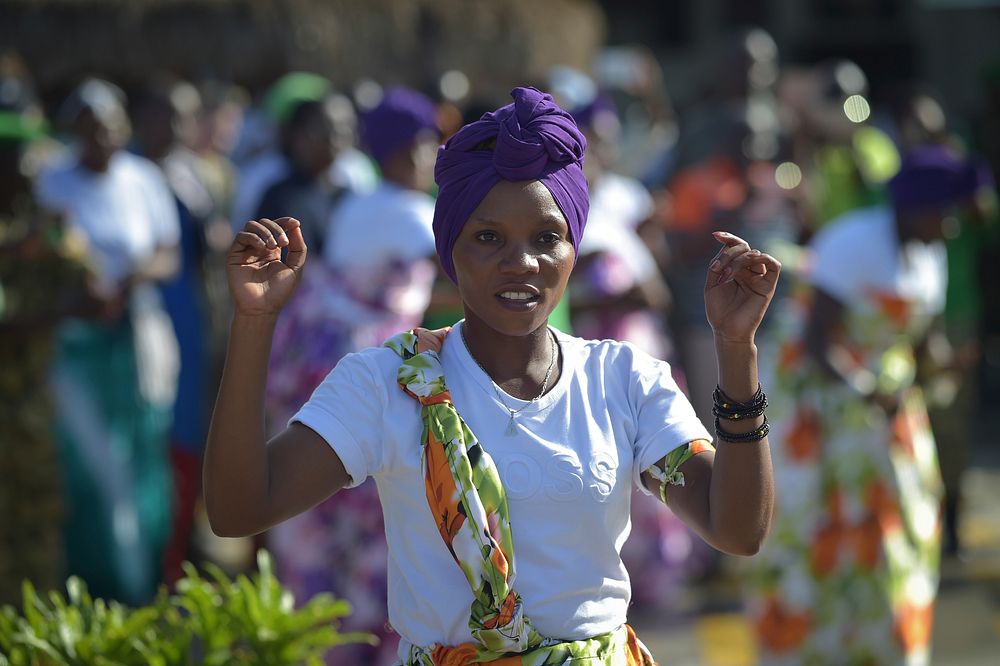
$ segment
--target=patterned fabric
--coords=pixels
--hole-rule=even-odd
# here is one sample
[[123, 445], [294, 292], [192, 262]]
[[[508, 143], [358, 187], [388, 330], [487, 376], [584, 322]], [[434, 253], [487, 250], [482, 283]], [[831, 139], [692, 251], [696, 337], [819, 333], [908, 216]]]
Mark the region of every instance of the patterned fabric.
[[513, 587], [517, 575], [506, 495], [494, 462], [453, 406], [438, 354], [432, 350], [417, 353], [417, 336], [410, 331], [391, 338], [385, 345], [403, 358], [397, 376], [401, 388], [421, 403], [423, 456], [427, 499], [443, 539], [469, 583], [475, 597], [470, 610], [469, 627], [476, 642], [454, 646], [412, 647], [406, 664], [425, 666], [451, 666], [487, 662], [529, 665], [564, 664], [583, 657], [596, 664], [654, 664], [652, 658], [628, 627], [586, 640], [567, 642], [543, 637], [535, 631], [524, 611], [522, 600]]
[[668, 453], [663, 459], [645, 470], [659, 482], [659, 498], [663, 503], [667, 504], [666, 490], [668, 485], [685, 486], [684, 474], [678, 470], [685, 462], [698, 453], [715, 450], [711, 443], [704, 440], [695, 440]]
[[[916, 666], [929, 663], [933, 604], [938, 582], [941, 484], [935, 448], [922, 396], [914, 384], [915, 362], [911, 344], [926, 328], [929, 316], [916, 302], [893, 294], [869, 291], [864, 302], [847, 304], [842, 341], [858, 364], [875, 372], [881, 393], [901, 396], [900, 410], [892, 417], [844, 386], [831, 383], [808, 359], [798, 334], [783, 339], [775, 359], [762, 361], [761, 367], [776, 367], [777, 377], [767, 381], [771, 395], [771, 442], [776, 482], [776, 515], [770, 537], [759, 555], [751, 560], [746, 597], [765, 664]], [[806, 298], [797, 302], [786, 324], [801, 325], [810, 304]]]
[[[419, 323], [435, 270], [430, 260], [413, 262], [394, 262], [386, 266], [344, 273], [321, 261], [309, 263], [297, 290], [283, 312], [274, 335], [266, 392], [268, 417], [273, 431], [280, 431], [344, 355], [381, 344], [390, 336]], [[382, 512], [373, 478], [348, 492], [337, 493], [315, 507], [277, 525], [268, 534], [268, 544], [275, 556], [280, 577], [302, 604], [320, 592], [330, 592], [349, 601], [353, 609], [343, 626], [344, 630], [371, 632], [381, 640], [378, 648], [362, 644], [338, 646], [328, 652], [326, 663], [383, 666], [396, 662], [399, 636], [387, 626], [387, 570], [388, 554]]]
[[84, 240], [67, 231], [59, 220], [44, 220], [32, 210], [10, 217], [0, 217], [0, 395], [5, 397], [0, 403], [0, 518], [0, 605], [21, 603], [21, 581], [29, 578], [40, 590], [60, 589], [63, 576], [61, 526], [65, 513], [59, 469], [59, 458], [53, 430], [54, 410], [47, 381], [55, 347], [53, 332], [61, 317], [84, 298], [90, 273]]

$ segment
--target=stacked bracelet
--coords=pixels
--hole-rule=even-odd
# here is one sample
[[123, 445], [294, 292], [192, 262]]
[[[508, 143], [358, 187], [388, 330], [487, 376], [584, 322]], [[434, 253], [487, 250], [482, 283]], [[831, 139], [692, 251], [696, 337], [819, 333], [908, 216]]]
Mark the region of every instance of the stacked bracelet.
[[[759, 442], [769, 434], [770, 426], [764, 413], [768, 405], [767, 398], [759, 385], [758, 390], [748, 402], [737, 402], [726, 396], [718, 386], [713, 393], [714, 406], [713, 413], [716, 417], [715, 424], [716, 432], [719, 439], [729, 442]], [[738, 421], [757, 418], [764, 415], [763, 423], [755, 429], [745, 433], [731, 433], [722, 428], [720, 420]]]
[[720, 419], [716, 418], [715, 425], [716, 433], [719, 439], [729, 442], [746, 443], [758, 442], [764, 439], [769, 434], [770, 426], [765, 414], [763, 424], [752, 431], [745, 433], [731, 433], [725, 430], [721, 426]]
[[758, 389], [750, 401], [743, 403], [734, 401], [727, 396], [717, 387], [713, 393], [714, 406], [713, 413], [716, 417], [733, 421], [760, 417], [768, 406], [767, 398], [759, 385]]

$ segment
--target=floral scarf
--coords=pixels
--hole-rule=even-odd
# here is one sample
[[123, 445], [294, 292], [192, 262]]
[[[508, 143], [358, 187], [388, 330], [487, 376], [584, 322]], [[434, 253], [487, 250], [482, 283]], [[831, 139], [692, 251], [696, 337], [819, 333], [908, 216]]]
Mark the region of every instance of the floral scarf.
[[453, 666], [489, 662], [502, 666], [541, 666], [571, 663], [582, 658], [592, 665], [655, 666], [650, 654], [627, 625], [597, 637], [573, 642], [543, 637], [531, 625], [518, 592], [513, 589], [516, 567], [506, 494], [492, 458], [475, 437], [452, 403], [437, 350], [417, 351], [417, 335], [412, 331], [392, 337], [386, 344], [404, 359], [396, 376], [401, 388], [421, 403], [423, 462], [426, 496], [444, 542], [464, 574], [474, 594], [469, 623], [474, 642], [453, 646], [411, 647], [407, 666]]

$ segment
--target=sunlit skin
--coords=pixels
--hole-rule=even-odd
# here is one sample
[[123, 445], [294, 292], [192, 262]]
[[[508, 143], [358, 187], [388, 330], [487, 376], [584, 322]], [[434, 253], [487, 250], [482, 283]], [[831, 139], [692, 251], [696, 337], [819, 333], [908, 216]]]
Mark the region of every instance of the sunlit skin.
[[[458, 287], [466, 315], [465, 335], [472, 354], [500, 386], [514, 396], [529, 399], [537, 395], [552, 357], [552, 348], [547, 329], [548, 318], [562, 297], [574, 266], [575, 254], [566, 219], [546, 187], [537, 181], [519, 182], [501, 181], [488, 194], [473, 213], [457, 239], [453, 252]], [[516, 300], [503, 297], [505, 291], [532, 294], [528, 300]], [[549, 384], [559, 375], [555, 370]]]

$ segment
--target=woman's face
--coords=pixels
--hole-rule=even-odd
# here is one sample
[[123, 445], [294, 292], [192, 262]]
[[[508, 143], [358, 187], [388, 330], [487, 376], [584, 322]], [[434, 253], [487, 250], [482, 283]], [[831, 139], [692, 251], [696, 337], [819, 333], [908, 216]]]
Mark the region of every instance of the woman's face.
[[508, 336], [524, 336], [547, 324], [549, 315], [561, 299], [574, 264], [575, 254], [566, 219], [546, 187], [537, 181], [516, 182], [500, 181], [487, 195], [471, 215], [455, 243], [453, 257], [459, 292], [464, 304], [467, 318], [478, 319], [494, 330]]
[[101, 171], [105, 170], [110, 160], [117, 151], [122, 149], [128, 141], [130, 130], [128, 120], [123, 111], [119, 112], [110, 112], [99, 116], [89, 110], [84, 110], [76, 121], [76, 132], [81, 144], [82, 152], [81, 156], [85, 163]]

